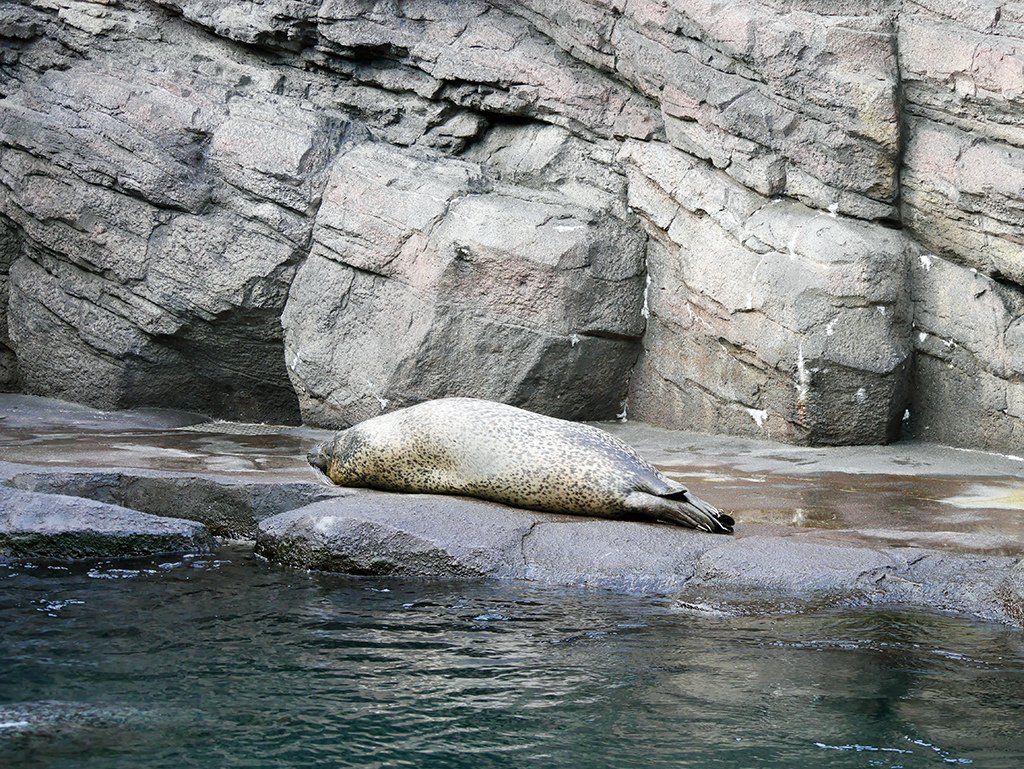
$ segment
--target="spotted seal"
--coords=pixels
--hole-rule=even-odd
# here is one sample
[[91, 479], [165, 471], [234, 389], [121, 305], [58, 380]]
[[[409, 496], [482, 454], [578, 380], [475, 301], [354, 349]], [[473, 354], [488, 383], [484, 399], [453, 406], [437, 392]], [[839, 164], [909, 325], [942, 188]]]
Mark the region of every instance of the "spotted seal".
[[499, 403], [469, 398], [447, 398], [426, 402], [366, 420], [314, 447], [307, 456], [311, 465], [335, 484], [400, 492], [465, 495], [541, 511], [609, 518], [646, 518], [713, 532], [732, 533], [734, 519], [692, 494], [683, 484], [667, 478], [619, 439], [595, 427], [549, 417]]

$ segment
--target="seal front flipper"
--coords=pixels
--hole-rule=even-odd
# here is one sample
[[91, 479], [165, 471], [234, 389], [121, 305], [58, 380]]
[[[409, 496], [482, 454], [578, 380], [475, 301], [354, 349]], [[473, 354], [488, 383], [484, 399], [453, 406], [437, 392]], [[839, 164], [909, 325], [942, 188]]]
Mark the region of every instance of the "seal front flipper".
[[665, 495], [659, 495], [638, 491], [629, 494], [625, 501], [625, 509], [630, 512], [640, 513], [667, 522], [709, 532], [729, 534], [733, 533], [734, 519], [693, 494], [684, 487]]

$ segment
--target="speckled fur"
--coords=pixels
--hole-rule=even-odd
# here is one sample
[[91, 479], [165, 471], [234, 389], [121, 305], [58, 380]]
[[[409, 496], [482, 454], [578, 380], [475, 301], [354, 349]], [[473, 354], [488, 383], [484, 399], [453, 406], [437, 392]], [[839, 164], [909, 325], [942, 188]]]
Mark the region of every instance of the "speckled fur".
[[[645, 516], [691, 526], [664, 511], [675, 502], [664, 498], [687, 493], [686, 487], [665, 477], [625, 443], [595, 427], [548, 417], [499, 403], [468, 398], [449, 398], [431, 401], [373, 418], [343, 431], [311, 452], [310, 461], [315, 465], [319, 454], [321, 467], [334, 484], [403, 492], [436, 493], [471, 496], [541, 511], [613, 518]], [[723, 515], [721, 529], [709, 524], [711, 530], [731, 530], [732, 520]], [[716, 509], [688, 494], [687, 501], [694, 502], [717, 515]]]

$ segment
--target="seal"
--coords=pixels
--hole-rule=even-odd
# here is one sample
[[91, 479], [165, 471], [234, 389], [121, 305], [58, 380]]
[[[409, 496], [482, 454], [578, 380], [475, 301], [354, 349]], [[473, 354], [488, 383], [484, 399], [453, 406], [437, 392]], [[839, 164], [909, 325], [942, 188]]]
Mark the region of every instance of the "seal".
[[623, 441], [593, 426], [553, 418], [499, 403], [471, 398], [447, 398], [429, 401], [372, 418], [341, 432], [310, 450], [308, 462], [334, 484], [398, 492], [464, 495], [540, 511], [618, 519], [652, 519], [711, 532], [732, 533], [734, 519], [692, 494], [686, 486], [664, 476]]

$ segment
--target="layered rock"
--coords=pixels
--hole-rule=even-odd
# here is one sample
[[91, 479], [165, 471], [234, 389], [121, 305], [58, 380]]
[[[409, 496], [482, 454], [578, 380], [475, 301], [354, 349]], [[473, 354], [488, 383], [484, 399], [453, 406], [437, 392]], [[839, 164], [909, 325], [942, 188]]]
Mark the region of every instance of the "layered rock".
[[1020, 233], [1024, 223], [1024, 113], [1024, 21], [1019, 13], [988, 3], [951, 4], [929, 0], [919, 3], [901, 18], [899, 42], [901, 69], [909, 126], [902, 178], [904, 217], [915, 237], [932, 252], [977, 269], [993, 277], [1024, 285], [1024, 259]]
[[[0, 305], [7, 301], [8, 329], [0, 323], [0, 384], [110, 406], [159, 403], [229, 416], [340, 425], [426, 397], [477, 394], [567, 417], [613, 417], [631, 378], [629, 414], [661, 423], [824, 443], [880, 442], [895, 438], [908, 407], [915, 434], [965, 445], [1019, 449], [1022, 372], [1016, 351], [1021, 300], [1024, 163], [1020, 13], [987, 0], [898, 2], [533, 0], [364, 2], [288, 0], [227, 4], [206, 0], [38, 1], [0, 5], [0, 193]], [[643, 352], [631, 373], [642, 335], [642, 261], [650, 278]]]
[[346, 124], [339, 117], [292, 109], [266, 92], [251, 100], [243, 95], [258, 73], [201, 55], [183, 68], [176, 46], [151, 40], [144, 59], [122, 55], [139, 19], [107, 13], [104, 44], [112, 50], [88, 59], [67, 58], [64, 68], [46, 71], [7, 98], [0, 125], [5, 146], [0, 181], [6, 192], [5, 212], [23, 233], [21, 254], [10, 271], [10, 336], [18, 353], [21, 382], [31, 392], [69, 397], [108, 407], [147, 404], [199, 409], [227, 415], [286, 418], [297, 409], [283, 368], [279, 315], [293, 270], [304, 250], [327, 161], [340, 143]]
[[761, 195], [793, 197], [819, 209], [830, 207], [865, 218], [890, 216], [896, 193], [899, 121], [892, 3], [841, 4], [797, 3], [793, 7], [763, 2], [725, 3], [712, 0], [694, 3], [643, 2], [623, 4], [622, 17], [607, 36], [614, 52], [614, 70], [659, 104], [670, 144], [710, 163]]
[[627, 144], [620, 157], [630, 170], [629, 203], [642, 215], [653, 237], [647, 301], [650, 318], [643, 353], [631, 383], [630, 412], [641, 419], [666, 426], [756, 434], [804, 442], [844, 444], [887, 442], [898, 435], [909, 372], [910, 293], [908, 283], [908, 243], [901, 233], [787, 201], [769, 201], [666, 144]]

